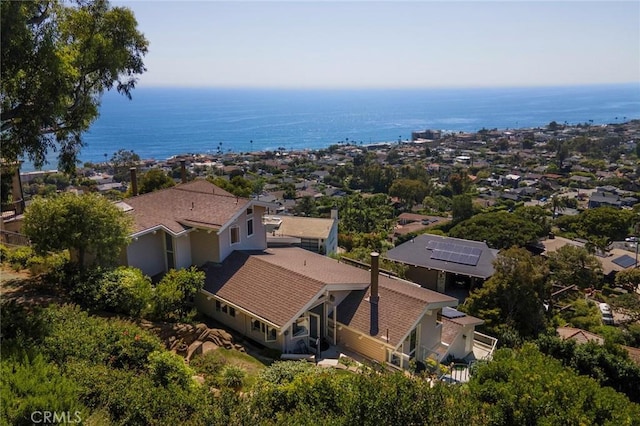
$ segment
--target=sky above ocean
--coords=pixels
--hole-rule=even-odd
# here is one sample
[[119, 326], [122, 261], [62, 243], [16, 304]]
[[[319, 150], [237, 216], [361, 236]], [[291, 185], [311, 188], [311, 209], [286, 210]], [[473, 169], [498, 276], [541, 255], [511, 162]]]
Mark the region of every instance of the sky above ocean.
[[148, 71], [140, 78], [143, 86], [328, 88], [541, 86], [636, 82], [640, 79], [640, 1], [434, 1], [424, 0], [402, 1], [224, 1], [212, 0], [190, 1], [134, 1], [113, 1], [112, 5], [129, 7], [135, 13], [139, 28], [151, 42], [146, 60]]

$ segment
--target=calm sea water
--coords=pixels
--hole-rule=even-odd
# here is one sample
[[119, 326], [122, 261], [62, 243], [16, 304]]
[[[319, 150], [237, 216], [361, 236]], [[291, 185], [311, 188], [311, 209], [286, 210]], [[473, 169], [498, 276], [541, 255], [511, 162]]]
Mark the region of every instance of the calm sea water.
[[103, 161], [120, 148], [133, 150], [143, 158], [165, 159], [175, 154], [225, 151], [244, 152], [259, 150], [322, 148], [341, 141], [369, 143], [409, 139], [414, 130], [435, 129], [450, 131], [475, 131], [484, 127], [501, 129], [542, 126], [554, 120], [560, 123], [578, 124], [593, 120], [594, 124], [613, 123], [640, 117], [640, 84], [567, 87], [468, 89], [334, 90], [136, 88], [131, 101], [114, 93], [107, 93], [102, 100], [101, 115], [84, 138], [87, 145], [80, 155], [82, 161]]

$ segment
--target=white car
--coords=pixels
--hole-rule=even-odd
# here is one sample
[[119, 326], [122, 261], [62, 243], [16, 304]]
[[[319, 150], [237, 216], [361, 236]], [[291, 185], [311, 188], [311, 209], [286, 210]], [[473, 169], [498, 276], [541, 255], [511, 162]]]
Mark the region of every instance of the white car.
[[599, 303], [599, 307], [602, 317], [602, 322], [606, 325], [614, 325], [614, 320], [610, 306], [606, 303]]
[[599, 308], [602, 314], [612, 314], [610, 306], [606, 303], [599, 303]]

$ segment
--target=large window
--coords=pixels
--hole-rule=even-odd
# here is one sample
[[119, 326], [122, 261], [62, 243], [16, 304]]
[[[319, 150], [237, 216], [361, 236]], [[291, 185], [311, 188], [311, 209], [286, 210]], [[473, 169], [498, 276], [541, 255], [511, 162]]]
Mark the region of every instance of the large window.
[[253, 226], [253, 219], [249, 219], [247, 222], [247, 236], [252, 236], [254, 231]]
[[240, 242], [240, 229], [238, 226], [234, 226], [230, 228], [230, 234], [231, 244], [236, 244]]

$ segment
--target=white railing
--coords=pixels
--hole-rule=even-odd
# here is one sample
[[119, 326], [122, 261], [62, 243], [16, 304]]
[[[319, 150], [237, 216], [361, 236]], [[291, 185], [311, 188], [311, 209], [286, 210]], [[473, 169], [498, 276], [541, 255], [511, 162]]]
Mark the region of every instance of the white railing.
[[478, 345], [482, 349], [488, 354], [480, 359], [490, 359], [494, 352], [497, 345], [498, 339], [479, 332], [474, 332], [474, 346]]

